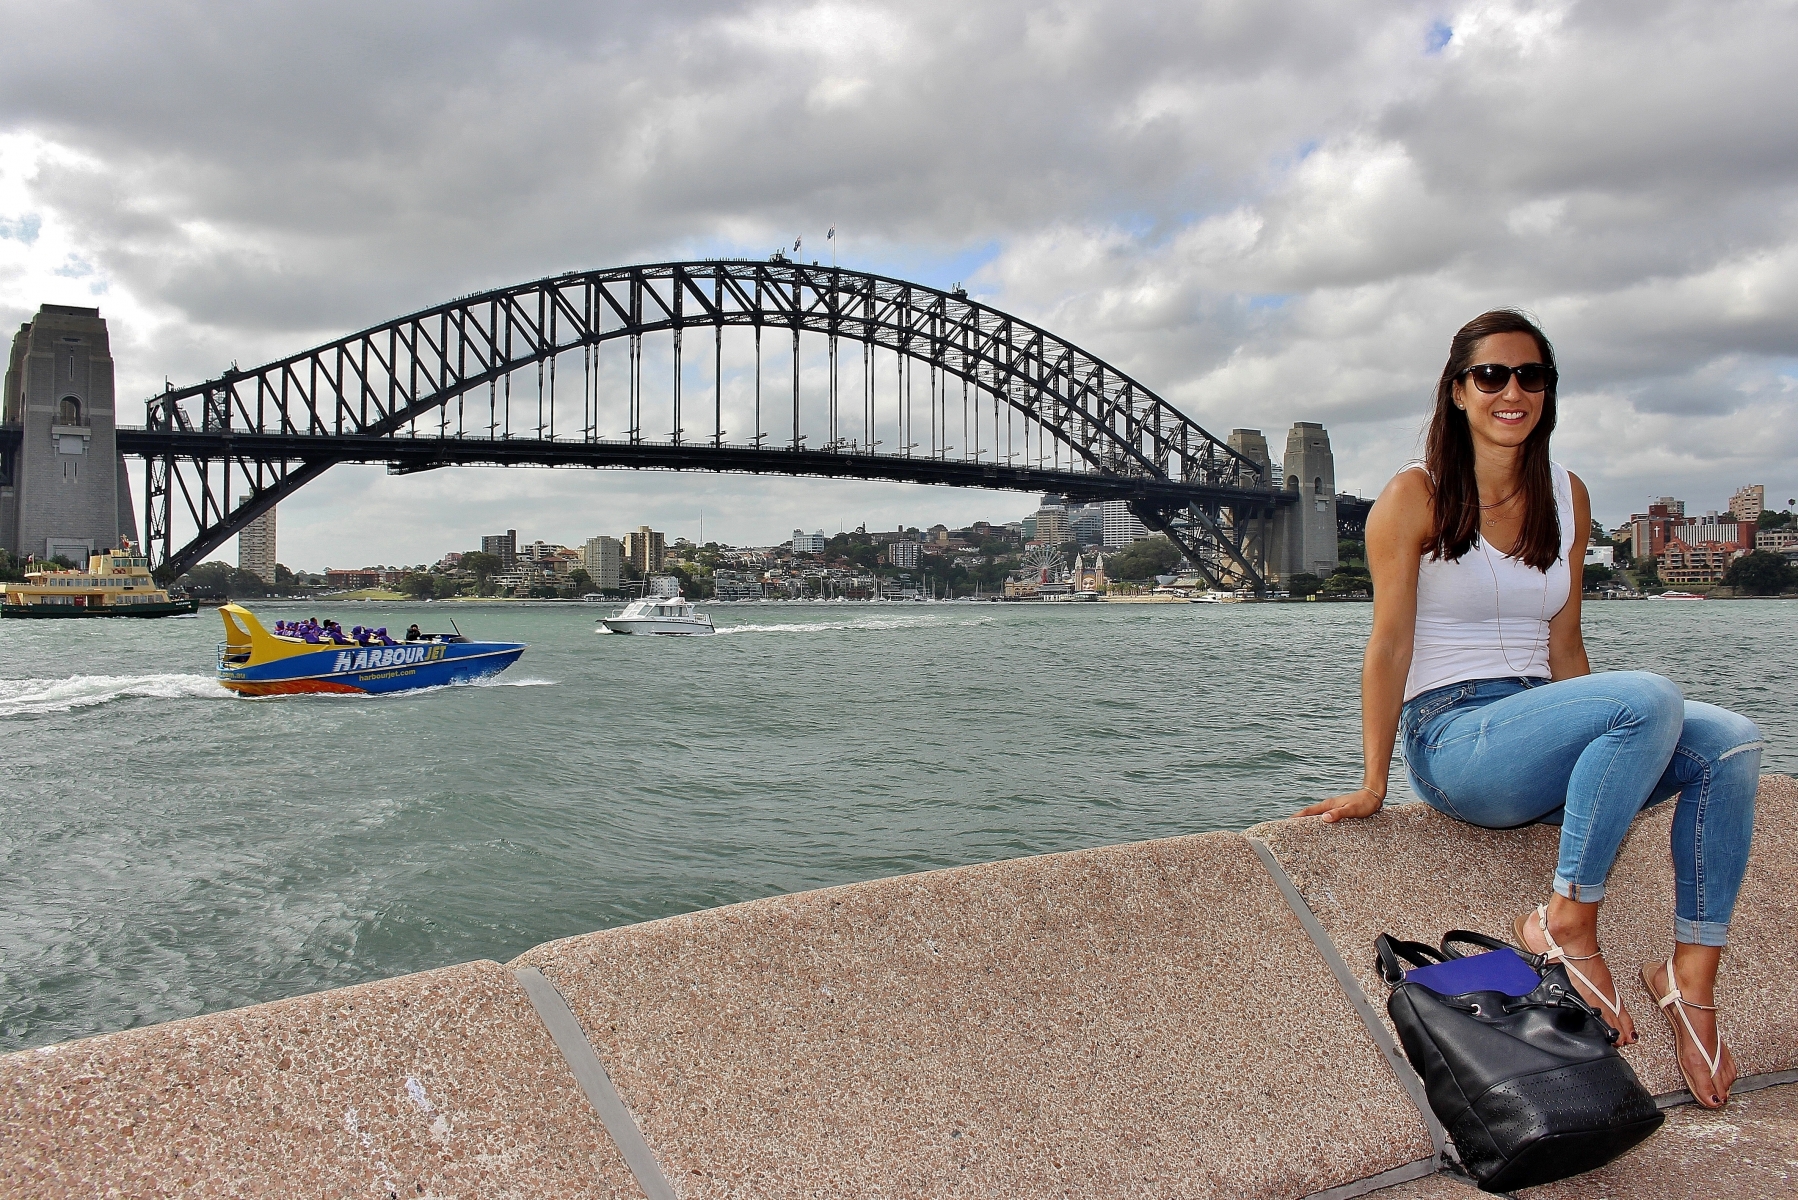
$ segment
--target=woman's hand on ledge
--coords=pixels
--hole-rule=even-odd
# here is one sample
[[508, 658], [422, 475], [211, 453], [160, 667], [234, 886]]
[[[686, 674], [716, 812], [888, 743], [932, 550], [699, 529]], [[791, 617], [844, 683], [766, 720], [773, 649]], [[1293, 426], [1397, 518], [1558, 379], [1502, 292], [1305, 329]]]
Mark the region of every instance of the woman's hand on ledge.
[[1383, 804], [1383, 797], [1366, 787], [1348, 793], [1317, 802], [1302, 809], [1294, 815], [1299, 817], [1321, 815], [1326, 823], [1333, 823], [1344, 819], [1367, 817], [1379, 811]]

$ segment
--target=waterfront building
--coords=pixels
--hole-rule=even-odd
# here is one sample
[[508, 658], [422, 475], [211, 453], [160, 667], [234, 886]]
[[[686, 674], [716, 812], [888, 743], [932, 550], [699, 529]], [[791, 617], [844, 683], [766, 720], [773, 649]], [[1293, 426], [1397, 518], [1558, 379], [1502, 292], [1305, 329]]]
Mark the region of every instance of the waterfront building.
[[626, 534], [622, 540], [622, 552], [624, 560], [632, 565], [641, 576], [647, 578], [661, 570], [665, 554], [665, 536], [644, 525], [634, 532]]
[[1798, 526], [1790, 525], [1763, 530], [1758, 530], [1755, 535], [1754, 546], [1756, 550], [1781, 551], [1798, 546]]
[[1610, 568], [1615, 566], [1614, 555], [1614, 547], [1609, 545], [1601, 546], [1589, 544], [1586, 548], [1584, 566], [1598, 565]]
[[623, 558], [622, 543], [617, 539], [605, 536], [597, 536], [587, 539], [582, 550], [582, 565], [592, 580], [595, 588], [602, 591], [619, 590]]
[[919, 566], [921, 551], [919, 543], [907, 540], [890, 542], [885, 548], [888, 563], [902, 569], [914, 569]]
[[1765, 509], [1765, 486], [1757, 484], [1744, 486], [1736, 491], [1729, 502], [1728, 511], [1738, 522], [1755, 523]]
[[714, 598], [719, 601], [736, 601], [761, 599], [764, 593], [760, 576], [752, 573], [720, 569], [713, 572]]
[[1647, 513], [1632, 515], [1630, 527], [1631, 555], [1633, 559], [1658, 559], [1674, 536], [1674, 527], [1684, 522], [1684, 504], [1671, 497], [1660, 497], [1649, 505]]
[[648, 592], [649, 596], [659, 598], [675, 598], [681, 596], [680, 577], [673, 575], [655, 575], [650, 578]]
[[272, 507], [245, 527], [238, 535], [239, 568], [255, 575], [267, 584], [275, 584], [276, 548], [276, 508]]
[[335, 570], [327, 568], [324, 574], [327, 587], [338, 590], [363, 590], [390, 586], [397, 581], [397, 572], [377, 567], [367, 567], [359, 570]]
[[1150, 531], [1130, 510], [1127, 501], [1116, 500], [1103, 502], [1100, 507], [1102, 514], [1102, 543], [1108, 549], [1117, 549], [1127, 547], [1135, 541], [1149, 536]]
[[802, 530], [794, 529], [790, 545], [793, 553], [822, 554], [825, 550], [827, 539], [821, 530], [811, 534], [806, 534]]
[[1068, 510], [1061, 506], [1045, 506], [1036, 511], [1032, 540], [1048, 545], [1062, 545], [1070, 540], [1070, 527]]
[[1740, 550], [1751, 550], [1754, 546], [1756, 528], [1753, 523], [1723, 519], [1721, 514], [1710, 512], [1701, 517], [1693, 518], [1675, 527], [1675, 532], [1679, 539], [1690, 545], [1715, 542], [1725, 543]]
[[1658, 560], [1660, 578], [1668, 584], [1720, 583], [1729, 564], [1740, 552], [1733, 547], [1723, 542], [1706, 542], [1692, 545], [1675, 536], [1668, 544]]
[[503, 571], [509, 571], [515, 566], [517, 559], [517, 530], [507, 530], [504, 535], [484, 535], [481, 540], [481, 552], [498, 557]]

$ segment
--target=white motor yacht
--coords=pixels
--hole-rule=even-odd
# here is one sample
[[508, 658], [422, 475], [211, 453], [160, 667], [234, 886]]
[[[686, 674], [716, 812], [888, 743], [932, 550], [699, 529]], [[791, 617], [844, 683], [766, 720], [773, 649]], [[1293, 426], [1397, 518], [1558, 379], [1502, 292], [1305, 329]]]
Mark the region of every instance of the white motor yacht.
[[709, 616], [696, 612], [692, 604], [681, 597], [658, 597], [652, 596], [632, 601], [617, 616], [602, 618], [601, 623], [610, 633], [644, 635], [709, 635], [715, 632]]

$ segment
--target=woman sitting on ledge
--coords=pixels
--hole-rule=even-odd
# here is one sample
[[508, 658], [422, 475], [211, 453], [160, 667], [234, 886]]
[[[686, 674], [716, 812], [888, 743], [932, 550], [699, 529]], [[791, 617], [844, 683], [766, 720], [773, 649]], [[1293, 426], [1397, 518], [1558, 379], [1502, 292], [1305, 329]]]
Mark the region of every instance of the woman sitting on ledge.
[[1582, 995], [1631, 1043], [1634, 1024], [1596, 935], [1605, 881], [1629, 825], [1648, 805], [1678, 795], [1671, 842], [1677, 885], [1672, 956], [1641, 968], [1642, 983], [1672, 1025], [1681, 1071], [1698, 1103], [1721, 1108], [1738, 1071], [1719, 1030], [1713, 987], [1749, 851], [1762, 742], [1754, 724], [1731, 711], [1686, 699], [1671, 680], [1646, 672], [1591, 673], [1580, 629], [1581, 588], [1590, 509], [1585, 485], [1548, 456], [1556, 418], [1556, 373], [1551, 345], [1531, 320], [1514, 311], [1494, 311], [1458, 331], [1438, 385], [1425, 462], [1408, 466], [1388, 483], [1367, 519], [1366, 543], [1376, 602], [1362, 676], [1364, 786], [1301, 810], [1329, 822], [1374, 814], [1384, 802], [1395, 737], [1400, 734], [1414, 791], [1448, 816], [1493, 829], [1543, 822], [1561, 826], [1559, 856], [1548, 903], [1516, 917], [1512, 935], [1524, 949], [1565, 963]]

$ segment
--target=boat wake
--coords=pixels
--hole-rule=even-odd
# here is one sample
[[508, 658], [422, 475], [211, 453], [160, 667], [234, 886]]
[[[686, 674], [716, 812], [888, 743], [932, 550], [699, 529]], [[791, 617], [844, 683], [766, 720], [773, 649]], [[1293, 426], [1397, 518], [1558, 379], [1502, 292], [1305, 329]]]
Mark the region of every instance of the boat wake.
[[992, 618], [966, 619], [935, 615], [911, 617], [870, 617], [855, 619], [794, 623], [754, 623], [716, 628], [717, 635], [757, 633], [809, 633], [843, 631], [885, 631], [911, 629], [983, 626], [993, 624]]
[[215, 700], [233, 698], [211, 675], [159, 674], [141, 676], [74, 676], [59, 680], [43, 679], [0, 680], [0, 718], [61, 713], [130, 698]]

